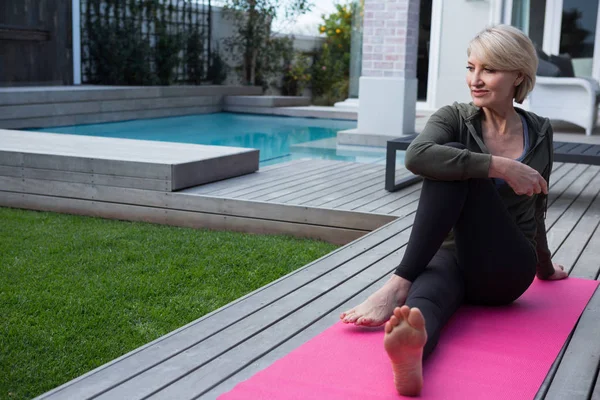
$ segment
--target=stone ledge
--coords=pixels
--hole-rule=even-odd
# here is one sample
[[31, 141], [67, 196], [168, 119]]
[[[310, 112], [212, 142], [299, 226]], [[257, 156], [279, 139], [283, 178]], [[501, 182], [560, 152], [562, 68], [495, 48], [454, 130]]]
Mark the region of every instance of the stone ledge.
[[50, 127], [100, 123], [114, 122], [137, 119], [183, 116], [188, 115], [199, 114], [216, 113], [223, 110], [219, 104], [214, 106], [202, 106], [171, 108], [110, 112], [85, 114], [68, 115], [18, 119], [9, 119], [0, 121], [0, 129], [46, 128]]
[[376, 147], [387, 147], [387, 140], [392, 140], [404, 135], [401, 134], [379, 134], [360, 132], [356, 129], [351, 129], [349, 130], [339, 131], [337, 135], [337, 143], [345, 145], [373, 146]]
[[305, 106], [309, 106], [311, 101], [309, 97], [279, 96], [224, 96], [224, 106], [236, 106], [259, 107], [284, 107]]
[[274, 115], [294, 117], [315, 118], [340, 119], [343, 120], [357, 120], [357, 113], [352, 111], [333, 109], [333, 107], [319, 107], [315, 106], [301, 107], [258, 107], [236, 106], [231, 106], [225, 105], [223, 111], [229, 112], [255, 114]]
[[106, 86], [85, 86], [37, 87], [18, 87], [0, 88], [0, 106], [57, 103], [80, 102], [110, 100], [125, 100], [132, 99], [210, 96], [255, 95], [262, 93], [262, 88], [246, 86], [222, 86], [218, 85], [196, 86], [162, 86], [140, 87]]

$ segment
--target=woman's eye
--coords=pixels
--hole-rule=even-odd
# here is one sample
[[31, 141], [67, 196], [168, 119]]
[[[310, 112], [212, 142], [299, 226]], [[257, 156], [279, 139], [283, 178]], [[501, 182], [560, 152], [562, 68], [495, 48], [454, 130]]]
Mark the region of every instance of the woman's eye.
[[473, 71], [474, 68], [470, 66], [468, 66], [465, 68], [469, 71]]
[[486, 68], [483, 70], [489, 73], [494, 73], [495, 71], [495, 70], [487, 68]]

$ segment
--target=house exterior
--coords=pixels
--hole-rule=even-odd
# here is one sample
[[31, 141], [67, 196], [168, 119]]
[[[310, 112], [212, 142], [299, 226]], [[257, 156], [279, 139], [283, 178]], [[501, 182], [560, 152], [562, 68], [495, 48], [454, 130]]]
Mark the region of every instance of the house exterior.
[[420, 0], [431, 2], [431, 39], [429, 49], [429, 70], [427, 86], [427, 98], [423, 99], [425, 108], [435, 109], [454, 101], [468, 101], [470, 97], [464, 79], [464, 73], [467, 43], [475, 34], [489, 25], [501, 23], [513, 25], [528, 34], [534, 43], [548, 54], [571, 54], [576, 76], [592, 77], [600, 81], [600, 56], [598, 20], [599, 0]]
[[576, 76], [592, 77], [600, 81], [600, 31], [597, 27], [599, 18], [599, 0], [364, 0], [364, 20], [362, 24], [363, 43], [361, 48], [362, 68], [359, 84], [358, 102], [344, 102], [359, 108], [358, 129], [348, 135], [338, 136], [338, 142], [345, 144], [383, 146], [390, 137], [411, 133], [414, 129], [416, 108], [434, 110], [455, 101], [470, 102], [470, 95], [465, 82], [466, 51], [469, 41], [486, 26], [502, 23], [516, 26], [529, 35], [533, 42], [548, 54], [570, 54]]

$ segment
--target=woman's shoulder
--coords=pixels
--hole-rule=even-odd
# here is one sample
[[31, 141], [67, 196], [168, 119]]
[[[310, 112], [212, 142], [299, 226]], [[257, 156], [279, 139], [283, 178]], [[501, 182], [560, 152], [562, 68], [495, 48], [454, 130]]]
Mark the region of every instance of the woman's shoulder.
[[464, 103], [454, 102], [453, 104], [444, 106], [438, 109], [433, 115], [440, 117], [450, 122], [470, 119], [480, 114], [480, 108], [475, 106], [471, 103]]
[[542, 129], [544, 134], [552, 133], [552, 131], [549, 118], [538, 115], [530, 111], [521, 108], [517, 108], [518, 112], [523, 116], [524, 116], [527, 122], [528, 127], [534, 130], [539, 133], [542, 133]]

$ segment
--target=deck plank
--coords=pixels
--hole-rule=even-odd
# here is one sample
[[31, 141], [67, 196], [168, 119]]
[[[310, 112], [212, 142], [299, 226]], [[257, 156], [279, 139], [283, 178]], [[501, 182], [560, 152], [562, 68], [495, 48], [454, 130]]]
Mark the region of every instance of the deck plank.
[[[328, 187], [321, 190], [316, 190], [312, 193], [308, 193], [294, 199], [294, 203], [297, 204], [307, 205], [312, 202], [324, 199], [331, 201], [346, 197], [349, 193], [353, 193], [361, 188], [375, 183], [379, 185], [378, 190], [384, 185], [384, 167], [380, 167], [363, 174], [350, 176], [338, 182], [333, 183]], [[403, 176], [407, 176], [406, 172]]]
[[[414, 203], [417, 204], [421, 194], [421, 189], [413, 192], [407, 196], [403, 197], [401, 202], [395, 201], [390, 202], [380, 207], [374, 208], [368, 212], [371, 212], [381, 214], [391, 214], [396, 215], [403, 210], [406, 205]], [[355, 210], [359, 211], [360, 209]]]
[[[575, 222], [567, 219], [558, 222], [552, 229], [556, 229], [558, 224], [571, 224], [571, 231], [554, 253], [553, 258], [554, 262], [564, 265], [569, 272], [574, 270], [577, 262], [584, 250], [587, 244], [591, 241], [600, 221], [600, 196], [598, 196], [600, 189], [600, 176], [597, 176], [590, 186], [588, 193], [583, 193], [576, 202], [580, 202], [580, 205], [573, 204], [571, 208], [588, 206], [581, 215], [580, 219]], [[591, 196], [591, 200], [586, 197]]]
[[[226, 326], [216, 335], [208, 338], [167, 359], [146, 373], [142, 373], [105, 394], [106, 398], [141, 398], [177, 380], [175, 396], [186, 393], [186, 397], [191, 398], [195, 390], [204, 390], [220, 380], [225, 375], [255, 358], [283, 338], [303, 329], [303, 325], [309, 325], [315, 319], [311, 314], [320, 314], [332, 308], [331, 303], [338, 301], [331, 296], [346, 296], [356, 275], [367, 274], [387, 275], [397, 261], [397, 252], [408, 239], [410, 222], [408, 217], [403, 226], [406, 228], [391, 237], [379, 235], [384, 240], [368, 251], [342, 264], [330, 265], [330, 270], [302, 286], [297, 286], [296, 282], [288, 281], [287, 293], [268, 305], [258, 299], [248, 298], [247, 302], [252, 302], [257, 309], [251, 315], [237, 319], [235, 325]], [[194, 382], [192, 387], [186, 387], [185, 381], [188, 376], [202, 377], [203, 383]], [[154, 395], [160, 399], [162, 394], [169, 393], [169, 388]], [[208, 320], [203, 325], [212, 329], [213, 321]], [[380, 261], [386, 258], [391, 260], [383, 267]], [[358, 284], [356, 290], [360, 290], [362, 285]]]
[[[549, 193], [549, 204], [558, 198], [572, 183], [579, 175], [589, 167], [587, 165], [577, 164], [567, 164], [567, 170], [564, 170], [566, 173], [556, 179], [551, 174], [551, 180], [550, 185], [554, 186], [554, 191]], [[561, 173], [563, 170], [561, 168]]]
[[579, 277], [596, 280], [600, 279], [600, 224], [597, 224], [593, 234], [573, 268], [572, 273]]
[[584, 311], [574, 331], [572, 339], [567, 348], [546, 395], [545, 400], [587, 400], [594, 385], [600, 363], [600, 322], [600, 291], [597, 290]]
[[554, 166], [550, 178], [550, 184], [553, 184], [559, 180], [564, 176], [577, 165], [573, 164], [557, 163], [555, 161]]
[[[565, 198], [568, 205], [562, 215], [557, 219], [555, 223], [549, 223], [547, 227], [548, 231], [547, 235], [549, 248], [552, 252], [554, 257], [560, 254], [562, 258], [555, 260], [557, 262], [561, 261], [565, 263], [565, 267], [570, 270], [596, 224], [594, 220], [591, 229], [581, 230], [575, 229], [596, 198], [600, 187], [600, 174], [595, 171], [589, 171], [596, 174], [590, 182], [586, 182], [581, 191], [578, 185], [573, 186], [557, 200], [548, 212], [548, 216], [552, 210], [564, 206], [560, 199]], [[570, 236], [574, 236], [569, 242], [574, 246], [569, 247], [565, 246], [566, 250], [561, 253], [559, 251], [565, 242], [566, 244]], [[582, 227], [587, 227], [589, 224], [582, 224]], [[589, 217], [584, 222], [590, 221]], [[575, 240], [583, 243], [572, 242]], [[588, 231], [587, 235], [584, 234]]]
[[[356, 188], [357, 190], [351, 194], [332, 200], [324, 198], [320, 201], [315, 200], [312, 204], [313, 206], [331, 208], [337, 208], [342, 207], [352, 202], [361, 202], [362, 205], [365, 202], [369, 202], [373, 199], [376, 199], [388, 194], [381, 191], [381, 182], [374, 182], [371, 184], [366, 184]], [[407, 170], [399, 173], [397, 177], [401, 179], [410, 175], [410, 172]], [[399, 198], [405, 194], [412, 186], [397, 191]]]
[[254, 185], [246, 188], [232, 188], [214, 193], [214, 195], [236, 198], [248, 198], [250, 194], [254, 194], [260, 191], [264, 191], [267, 193], [272, 193], [274, 188], [284, 190], [303, 184], [307, 184], [312, 180], [326, 179], [329, 176], [335, 176], [346, 173], [353, 170], [361, 169], [364, 165], [348, 163], [337, 163], [329, 163], [318, 169], [288, 177], [284, 177], [279, 179], [271, 179], [258, 182]]
[[600, 375], [597, 375], [596, 383], [590, 400], [600, 400]]
[[321, 168], [326, 164], [319, 160], [299, 160], [289, 165], [287, 163], [281, 164], [277, 164], [271, 167], [279, 166], [279, 168], [260, 168], [256, 173], [241, 176], [207, 184], [193, 187], [181, 190], [181, 192], [199, 194], [214, 194], [219, 190], [234, 187], [242, 188], [249, 187], [255, 182], [264, 178], [268, 175], [271, 180], [278, 177], [297, 174], [301, 174], [306, 170], [313, 168]]
[[358, 212], [375, 212], [375, 210], [392, 202], [401, 201], [407, 196], [409, 196], [417, 192], [419, 193], [422, 186], [422, 181], [416, 184], [396, 192], [391, 193], [386, 191], [385, 192], [379, 191], [373, 193], [342, 205], [336, 208], [347, 210], [350, 210]]
[[[370, 282], [378, 280], [389, 275], [392, 270], [396, 267], [398, 258], [402, 256], [404, 250], [398, 249], [365, 269], [345, 282], [343, 286], [337, 286], [323, 294], [266, 330], [235, 347], [232, 351], [236, 358], [226, 354], [214, 359], [201, 370], [197, 370], [178, 380], [176, 385], [171, 385], [152, 396], [157, 400], [161, 399], [176, 398], [185, 393], [188, 398], [202, 395], [212, 388], [221, 383], [230, 376], [244, 368], [293, 337], [336, 308], [358, 293], [362, 291], [365, 286], [365, 281]], [[401, 238], [397, 238], [398, 242], [408, 240], [408, 232]]]
[[263, 174], [257, 173], [250, 175], [247, 183], [241, 184], [227, 181], [228, 185], [216, 191], [211, 191], [207, 193], [213, 196], [231, 197], [239, 194], [243, 194], [246, 191], [252, 191], [259, 185], [269, 186], [270, 185], [280, 185], [289, 182], [293, 182], [329, 170], [333, 168], [342, 168], [345, 164], [338, 162], [328, 162], [321, 160], [313, 165], [302, 168], [295, 166], [296, 172], [288, 169], [283, 170], [269, 171]]
[[220, 333], [234, 321], [251, 318], [254, 313], [307, 285], [314, 282], [334, 270], [347, 274], [346, 269], [337, 267], [353, 262], [359, 257], [369, 256], [370, 252], [380, 246], [382, 240], [399, 235], [409, 228], [413, 221], [406, 219], [393, 222], [380, 229], [301, 268], [245, 296], [210, 314], [121, 357], [49, 393], [54, 399], [88, 398], [153, 368], [156, 364], [168, 359]]
[[580, 195], [586, 188], [587, 186], [598, 173], [599, 167], [591, 166], [577, 175], [573, 175], [579, 171], [574, 170], [572, 174], [574, 180], [568, 180], [565, 178], [558, 182], [556, 186], [562, 186], [561, 184], [565, 183], [567, 184], [563, 191], [559, 193], [556, 193], [561, 189], [549, 192], [549, 207], [546, 217], [546, 227], [551, 228], [556, 222], [566, 211], [570, 206]]
[[[347, 187], [338, 189], [330, 193], [321, 192], [319, 197], [306, 201], [304, 201], [300, 204], [307, 206], [319, 206], [327, 204], [332, 204], [339, 201], [348, 201], [364, 196], [368, 193], [371, 193], [373, 189], [380, 190], [382, 182], [377, 179], [372, 179], [369, 181], [365, 179], [350, 185], [347, 185]], [[410, 175], [411, 173], [407, 170], [399, 171], [397, 177], [401, 179]]]
[[[315, 185], [308, 184], [302, 187], [298, 187], [295, 191], [283, 196], [276, 197], [267, 199], [280, 203], [301, 204], [307, 201], [314, 200], [345, 189], [354, 188], [358, 185], [365, 183], [377, 181], [383, 186], [383, 175], [384, 169], [380, 165], [375, 167], [358, 171], [338, 177], [339, 179], [332, 181], [329, 179], [319, 184], [317, 181]], [[249, 199], [255, 199], [253, 196]]]
[[[112, 138], [7, 130], [0, 130], [0, 165], [42, 170], [50, 170], [90, 174], [114, 175], [137, 178], [171, 180], [171, 190], [176, 190], [186, 187], [250, 173], [258, 170], [258, 150], [229, 147]], [[214, 168], [216, 163], [220, 168]]]
[[339, 182], [346, 178], [362, 174], [365, 170], [371, 172], [381, 168], [377, 166], [350, 165], [342, 168], [332, 168], [317, 175], [309, 176], [304, 176], [300, 179], [285, 185], [270, 185], [265, 189], [258, 191], [252, 191], [243, 193], [243, 197], [251, 200], [268, 201], [272, 201], [280, 203], [286, 203], [285, 199], [291, 196], [293, 197], [323, 188], [328, 187], [334, 182]]

